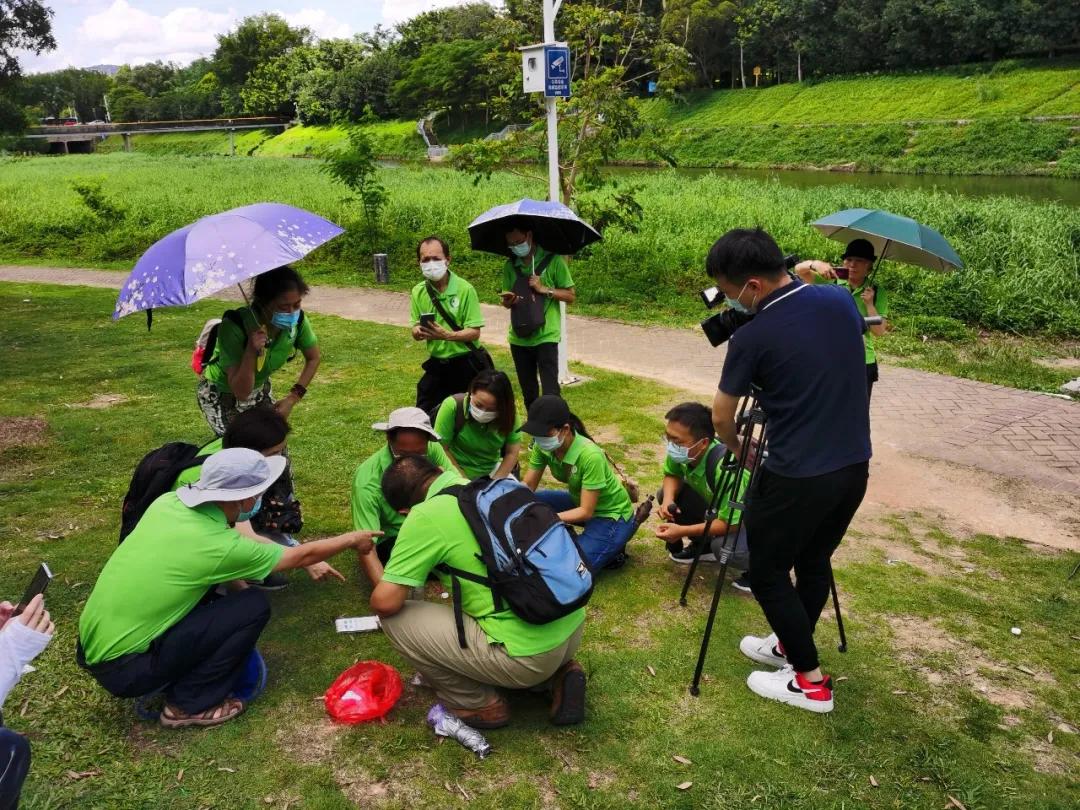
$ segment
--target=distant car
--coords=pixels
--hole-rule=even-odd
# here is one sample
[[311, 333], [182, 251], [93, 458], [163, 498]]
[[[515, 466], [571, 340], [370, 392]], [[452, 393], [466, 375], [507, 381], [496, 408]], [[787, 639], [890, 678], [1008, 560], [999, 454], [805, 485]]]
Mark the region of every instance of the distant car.
[[79, 124], [78, 120], [74, 118], [66, 118], [61, 121], [62, 126], [74, 126]]
[[103, 120], [97, 119], [99, 120], [94, 120], [84, 123], [91, 125], [103, 125], [107, 123]]

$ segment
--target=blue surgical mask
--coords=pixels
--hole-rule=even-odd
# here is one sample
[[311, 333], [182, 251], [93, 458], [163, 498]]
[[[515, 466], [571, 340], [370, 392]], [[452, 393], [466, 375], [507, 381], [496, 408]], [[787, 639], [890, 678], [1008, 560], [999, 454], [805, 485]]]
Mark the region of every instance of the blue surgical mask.
[[292, 331], [298, 324], [300, 316], [300, 310], [291, 313], [281, 312], [275, 312], [271, 320], [272, 325], [284, 330]]
[[751, 308], [743, 304], [738, 300], [741, 296], [746, 287], [745, 283], [739, 293], [735, 298], [725, 297], [725, 302], [728, 307], [743, 314], [751, 314], [752, 312]]
[[558, 435], [553, 436], [534, 436], [534, 443], [542, 450], [546, 452], [551, 452], [557, 449], [562, 443], [562, 441]]
[[260, 495], [256, 500], [251, 510], [249, 511], [241, 511], [236, 518], [236, 522], [239, 523], [249, 521], [260, 511], [262, 502], [262, 496]]
[[676, 464], [689, 464], [689, 448], [677, 444], [669, 440], [667, 441], [666, 452], [668, 458]]
[[517, 257], [522, 258], [528, 256], [531, 250], [531, 244], [526, 240], [525, 242], [511, 246], [510, 247], [511, 252]]

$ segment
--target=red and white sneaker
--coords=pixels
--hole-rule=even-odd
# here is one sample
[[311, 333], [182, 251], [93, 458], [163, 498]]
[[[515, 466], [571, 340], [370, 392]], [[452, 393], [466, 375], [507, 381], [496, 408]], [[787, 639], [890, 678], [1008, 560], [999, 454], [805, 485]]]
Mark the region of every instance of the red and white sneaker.
[[827, 713], [833, 709], [833, 694], [831, 678], [826, 675], [821, 683], [810, 682], [789, 665], [775, 672], [757, 671], [751, 673], [747, 680], [748, 687], [758, 695], [817, 713]]
[[788, 663], [776, 634], [772, 633], [766, 637], [746, 636], [740, 641], [740, 651], [753, 661], [779, 668], [786, 667]]

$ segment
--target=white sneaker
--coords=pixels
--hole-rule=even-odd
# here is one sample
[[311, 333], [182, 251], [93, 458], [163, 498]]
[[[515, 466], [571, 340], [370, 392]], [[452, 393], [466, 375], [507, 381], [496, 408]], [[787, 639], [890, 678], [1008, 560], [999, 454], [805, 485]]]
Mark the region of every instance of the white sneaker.
[[831, 677], [826, 676], [820, 684], [811, 683], [793, 670], [791, 665], [774, 672], [756, 671], [750, 674], [747, 680], [747, 685], [752, 691], [760, 696], [818, 713], [828, 713], [834, 708]]
[[739, 646], [742, 653], [752, 660], [756, 662], [780, 668], [788, 665], [787, 659], [779, 650], [778, 636], [774, 633], [766, 637], [747, 636], [742, 639]]

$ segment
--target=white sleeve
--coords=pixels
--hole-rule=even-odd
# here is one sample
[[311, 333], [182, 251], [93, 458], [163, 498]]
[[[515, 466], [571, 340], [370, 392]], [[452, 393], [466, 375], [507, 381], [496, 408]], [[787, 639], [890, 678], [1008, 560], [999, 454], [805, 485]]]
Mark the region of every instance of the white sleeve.
[[0, 706], [2, 706], [7, 695], [19, 680], [24, 667], [47, 647], [53, 636], [34, 631], [15, 619], [10, 619], [0, 631]]

